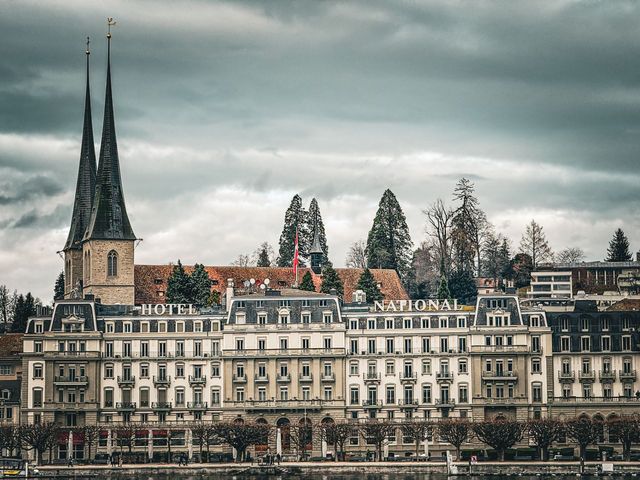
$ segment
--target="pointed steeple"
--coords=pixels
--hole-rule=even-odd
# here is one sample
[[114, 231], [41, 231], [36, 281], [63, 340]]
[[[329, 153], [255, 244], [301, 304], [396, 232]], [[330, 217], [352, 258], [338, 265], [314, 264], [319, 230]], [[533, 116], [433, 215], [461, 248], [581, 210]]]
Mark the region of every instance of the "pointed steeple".
[[108, 42], [108, 60], [104, 117], [95, 193], [89, 225], [84, 237], [85, 240], [135, 240], [136, 238], [129, 221], [126, 210], [122, 186], [116, 138], [112, 97], [110, 62], [110, 49], [111, 33], [107, 34]]
[[63, 250], [82, 248], [81, 243], [89, 222], [95, 190], [96, 180], [96, 162], [92, 124], [90, 92], [89, 59], [90, 59], [89, 38], [87, 36], [86, 63], [86, 87], [84, 117], [80, 159], [77, 180], [75, 197], [70, 230]]
[[320, 274], [322, 271], [322, 263], [323, 251], [321, 245], [317, 217], [314, 220], [313, 230], [314, 232], [312, 246], [310, 252], [311, 267], [312, 271], [316, 274]]

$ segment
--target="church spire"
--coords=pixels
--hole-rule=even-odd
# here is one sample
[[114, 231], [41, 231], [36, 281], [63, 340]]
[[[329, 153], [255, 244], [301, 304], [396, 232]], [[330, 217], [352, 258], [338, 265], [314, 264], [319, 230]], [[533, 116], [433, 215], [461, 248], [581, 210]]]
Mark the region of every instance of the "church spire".
[[89, 64], [90, 55], [89, 44], [89, 37], [87, 37], [86, 62], [86, 87], [84, 117], [80, 159], [71, 225], [64, 250], [73, 249], [80, 249], [82, 240], [89, 222], [96, 182], [96, 159], [95, 155], [91, 111]]
[[318, 223], [316, 214], [314, 221], [313, 230], [314, 232], [312, 246], [310, 251], [311, 263], [311, 267], [312, 271], [316, 274], [320, 274], [322, 271], [322, 263], [323, 251], [321, 246]]
[[[106, 88], [104, 118], [95, 193], [89, 225], [85, 234], [84, 240], [135, 240], [136, 238], [131, 226], [127, 215], [122, 186], [116, 139], [112, 96], [110, 58], [110, 48], [111, 34], [108, 32], [108, 58]], [[109, 22], [109, 30], [115, 23], [110, 17]]]

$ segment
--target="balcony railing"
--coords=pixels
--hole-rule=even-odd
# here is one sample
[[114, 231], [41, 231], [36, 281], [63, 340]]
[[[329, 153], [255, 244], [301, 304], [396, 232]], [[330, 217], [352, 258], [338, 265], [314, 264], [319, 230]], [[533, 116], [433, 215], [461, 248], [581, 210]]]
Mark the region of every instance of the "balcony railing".
[[118, 385], [122, 387], [123, 386], [133, 386], [135, 383], [135, 376], [131, 376], [125, 377], [118, 376], [117, 379]]
[[436, 407], [439, 408], [452, 408], [456, 405], [454, 399], [450, 398], [448, 399], [436, 399]]
[[311, 382], [313, 379], [313, 377], [312, 373], [307, 374], [307, 375], [301, 373], [299, 376], [299, 381], [302, 382]]
[[607, 371], [602, 371], [602, 369], [599, 373], [599, 378], [601, 382], [611, 382], [615, 381], [616, 377], [616, 372], [611, 370]]
[[363, 400], [362, 405], [366, 408], [378, 408], [382, 406], [382, 401], [380, 400]]
[[253, 349], [231, 350], [225, 350], [222, 355], [225, 357], [267, 357], [276, 356], [276, 357], [285, 355], [292, 356], [341, 356], [346, 354], [346, 348], [288, 348], [286, 349], [276, 348], [274, 349]]
[[619, 374], [620, 381], [636, 381], [636, 370], [631, 370], [627, 371], [621, 370], [620, 369]]
[[291, 375], [289, 374], [278, 374], [277, 377], [277, 382], [286, 383], [290, 382], [291, 380]]
[[266, 373], [262, 374], [255, 374], [254, 379], [255, 382], [258, 383], [265, 383], [269, 381], [269, 375]]
[[401, 381], [404, 382], [415, 382], [417, 378], [417, 376], [415, 372], [401, 372]]
[[246, 383], [247, 381], [247, 375], [245, 374], [240, 375], [234, 374], [232, 379], [234, 383]]
[[493, 353], [497, 354], [512, 353], [530, 353], [531, 349], [528, 345], [502, 345], [504, 346], [494, 345], [490, 346], [486, 345], [475, 345], [470, 347], [470, 353], [485, 353], [489, 354]]
[[173, 407], [171, 402], [153, 402], [151, 405], [152, 409], [157, 410], [169, 410]]
[[225, 402], [225, 405], [232, 405], [235, 407], [256, 410], [262, 410], [285, 409], [298, 410], [302, 409], [317, 410], [330, 406], [335, 406], [340, 407], [345, 405], [345, 400], [330, 400], [316, 399], [304, 400], [300, 399], [288, 400], [274, 400], [255, 400], [237, 401]]
[[191, 385], [195, 385], [202, 384], [206, 383], [206, 376], [191, 376], [190, 374], [189, 379], [190, 386]]
[[482, 379], [485, 380], [508, 381], [517, 381], [518, 377], [516, 372], [503, 371], [499, 372], [489, 371], [482, 371]]
[[581, 404], [585, 403], [592, 404], [632, 404], [640, 406], [640, 397], [632, 396], [616, 396], [606, 397], [600, 396], [578, 397], [573, 396], [569, 397], [554, 397], [549, 399], [550, 402], [556, 404]]
[[54, 376], [54, 384], [77, 385], [88, 385], [88, 376]]
[[187, 407], [188, 409], [197, 410], [206, 410], [207, 408], [207, 402], [187, 402]]
[[169, 386], [171, 383], [171, 377], [169, 376], [153, 376], [153, 382], [155, 386]]
[[321, 380], [323, 382], [334, 382], [335, 380], [335, 373], [331, 372], [332, 373], [322, 373]]
[[381, 377], [380, 373], [368, 372], [363, 374], [363, 380], [366, 382], [379, 382], [381, 378]]
[[565, 371], [567, 372], [560, 371], [558, 374], [558, 378], [561, 383], [573, 383], [575, 380], [575, 371], [573, 370], [571, 371]]
[[418, 405], [418, 401], [415, 399], [400, 399], [398, 402], [399, 406], [404, 407], [416, 408]]
[[594, 382], [596, 377], [595, 372], [596, 371], [591, 371], [587, 372], [583, 371], [579, 371], [579, 381], [582, 382]]
[[449, 382], [453, 380], [453, 373], [451, 372], [437, 372], [436, 375], [436, 380], [439, 381], [447, 381]]
[[116, 403], [116, 409], [121, 410], [128, 410], [128, 411], [137, 409], [136, 408], [136, 403], [134, 402], [120, 402]]

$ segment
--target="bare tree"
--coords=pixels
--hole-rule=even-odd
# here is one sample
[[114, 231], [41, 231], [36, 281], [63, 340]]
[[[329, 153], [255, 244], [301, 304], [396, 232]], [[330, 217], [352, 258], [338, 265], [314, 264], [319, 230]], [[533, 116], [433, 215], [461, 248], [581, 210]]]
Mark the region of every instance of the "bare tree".
[[562, 264], [567, 263], [569, 264], [582, 262], [585, 258], [585, 253], [581, 248], [577, 247], [567, 247], [558, 253], [555, 257], [555, 261]]
[[325, 440], [328, 444], [333, 444], [336, 452], [335, 459], [336, 461], [340, 460], [344, 461], [345, 457], [345, 445], [348, 439], [355, 434], [357, 434], [357, 426], [351, 423], [345, 422], [338, 422], [333, 421], [329, 422], [321, 422], [316, 427], [319, 432], [321, 439]]
[[636, 414], [632, 415], [622, 415], [608, 420], [607, 425], [610, 437], [610, 442], [612, 435], [616, 437], [623, 447], [623, 455], [625, 461], [630, 461], [631, 444], [640, 442], [640, 417]]
[[117, 434], [116, 441], [117, 439], [117, 444], [120, 448], [120, 453], [123, 454], [123, 447], [127, 447], [129, 455], [131, 455], [135, 439], [135, 434], [139, 427], [135, 424], [131, 422], [127, 422], [119, 425], [116, 432]]
[[448, 275], [451, 265], [452, 250], [451, 223], [454, 213], [450, 207], [446, 207], [441, 199], [437, 199], [435, 203], [423, 211], [427, 218], [427, 234], [435, 240], [436, 251], [440, 265], [440, 275]]
[[560, 422], [554, 419], [532, 419], [527, 422], [526, 429], [530, 438], [539, 450], [540, 459], [544, 461], [548, 459], [548, 449], [564, 434], [564, 425]]
[[268, 435], [271, 429], [271, 425], [258, 423], [252, 424], [244, 423], [240, 421], [222, 422], [214, 424], [215, 435], [223, 442], [235, 449], [237, 454], [236, 460], [241, 461], [245, 458], [247, 448], [252, 445], [258, 444], [263, 441]]
[[247, 267], [252, 265], [250, 255], [246, 254], [239, 254], [237, 258], [232, 262], [231, 263], [232, 266], [243, 267]]
[[531, 223], [526, 226], [526, 230], [522, 236], [520, 244], [520, 252], [527, 254], [531, 257], [534, 269], [541, 263], [548, 262], [553, 260], [553, 253], [549, 245], [544, 232], [543, 227], [532, 220]]
[[209, 423], [202, 422], [198, 422], [193, 424], [190, 428], [193, 436], [198, 441], [200, 457], [200, 461], [202, 462], [203, 456], [203, 449], [206, 444], [207, 450], [207, 459], [209, 456], [209, 449], [210, 445], [214, 442], [216, 438], [215, 433], [215, 428], [213, 424]]
[[437, 425], [438, 436], [447, 443], [450, 443], [456, 450], [456, 459], [460, 460], [460, 449], [462, 444], [469, 440], [471, 432], [471, 424], [468, 420], [462, 419], [455, 419], [442, 419]]
[[5, 285], [0, 285], [0, 323], [6, 324], [10, 321], [11, 317], [11, 296], [8, 289]]
[[603, 422], [583, 417], [571, 419], [565, 422], [565, 425], [567, 436], [575, 441], [579, 445], [581, 458], [585, 457], [586, 448], [590, 445], [597, 443], [603, 432]]
[[42, 463], [42, 457], [44, 452], [47, 448], [50, 440], [53, 438], [57, 441], [57, 437], [59, 430], [57, 424], [50, 422], [34, 424], [24, 424], [20, 426], [19, 431], [23, 446], [28, 450], [34, 449], [36, 456], [36, 463]]
[[495, 449], [498, 453], [499, 461], [504, 461], [505, 450], [511, 447], [521, 440], [524, 432], [524, 425], [518, 421], [505, 419], [497, 419], [493, 420], [488, 420], [474, 423], [472, 428], [479, 440]]
[[269, 243], [265, 241], [254, 251], [251, 257], [251, 264], [260, 267], [269, 267], [276, 264], [275, 253], [273, 247]]
[[367, 268], [366, 243], [364, 240], [358, 240], [352, 244], [349, 250], [345, 261], [348, 268], [357, 268], [362, 269]]
[[402, 427], [404, 434], [414, 439], [415, 445], [415, 456], [419, 457], [420, 443], [426, 440], [427, 436], [433, 431], [433, 424], [429, 421], [418, 419], [411, 419], [403, 423]]
[[384, 441], [390, 436], [394, 435], [397, 428], [397, 425], [386, 420], [377, 420], [373, 419], [360, 426], [360, 435], [367, 441], [372, 441], [376, 447], [377, 457], [379, 461], [383, 460], [382, 452]]
[[8, 456], [12, 456], [14, 450], [19, 448], [21, 442], [17, 425], [8, 423], [6, 424], [0, 424], [0, 450], [7, 450]]
[[302, 457], [306, 457], [308, 449], [312, 444], [312, 438], [313, 426], [310, 419], [307, 418], [306, 421], [302, 421], [298, 424], [290, 424], [289, 431], [290, 438], [298, 453]]
[[88, 460], [92, 460], [92, 447], [98, 443], [100, 431], [101, 430], [99, 426], [92, 424], [88, 424], [75, 430], [79, 433], [83, 435], [85, 444], [86, 444], [88, 450], [87, 455]]

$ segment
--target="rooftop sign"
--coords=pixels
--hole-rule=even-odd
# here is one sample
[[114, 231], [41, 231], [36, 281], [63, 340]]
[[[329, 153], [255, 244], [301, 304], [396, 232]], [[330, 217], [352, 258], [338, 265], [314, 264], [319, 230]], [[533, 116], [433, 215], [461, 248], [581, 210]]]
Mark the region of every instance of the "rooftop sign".
[[159, 315], [157, 316], [166, 315], [196, 315], [197, 313], [192, 304], [141, 304], [141, 315]]
[[459, 311], [463, 310], [463, 307], [458, 305], [458, 299], [448, 300], [427, 300], [420, 299], [418, 300], [392, 300], [374, 301], [374, 311], [395, 312], [417, 311], [421, 311], [425, 312], [430, 311]]

